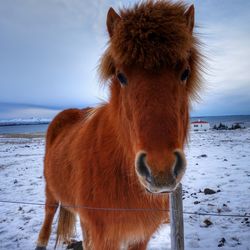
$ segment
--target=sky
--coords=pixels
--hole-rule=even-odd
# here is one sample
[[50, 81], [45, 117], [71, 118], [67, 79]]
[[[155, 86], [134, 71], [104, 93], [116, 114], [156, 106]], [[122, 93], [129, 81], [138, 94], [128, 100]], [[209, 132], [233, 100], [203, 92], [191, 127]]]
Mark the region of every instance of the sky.
[[[15, 0], [0, 0], [0, 119], [39, 117], [53, 117], [59, 110], [74, 107], [94, 106], [108, 98], [107, 89], [99, 88], [97, 69], [99, 59], [106, 47], [108, 38], [106, 27], [106, 13], [111, 6], [117, 10], [119, 7], [132, 5], [137, 1], [131, 0], [122, 1], [108, 0]], [[249, 61], [250, 55], [250, 30], [248, 26], [250, 22], [250, 0], [186, 0], [188, 4], [194, 3], [196, 14], [196, 26], [195, 30], [203, 44], [202, 50], [206, 57], [207, 70], [204, 74], [204, 87], [201, 93], [201, 101], [192, 104], [192, 116], [250, 114], [250, 65]]]

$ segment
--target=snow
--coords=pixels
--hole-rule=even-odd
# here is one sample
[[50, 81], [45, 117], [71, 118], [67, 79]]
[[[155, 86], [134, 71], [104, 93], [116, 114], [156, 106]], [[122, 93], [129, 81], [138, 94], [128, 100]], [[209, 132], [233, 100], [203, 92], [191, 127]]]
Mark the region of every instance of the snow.
[[[184, 212], [210, 212], [224, 214], [250, 214], [250, 129], [223, 131], [191, 132], [189, 143], [186, 150], [188, 165], [186, 174], [183, 180], [183, 194]], [[40, 136], [30, 137], [26, 135], [22, 136], [16, 136], [0, 135], [0, 200], [25, 202], [44, 203], [44, 184], [43, 173], [44, 137]], [[228, 249], [246, 250], [250, 249], [250, 218], [205, 216], [184, 214], [185, 234], [185, 250], [197, 249], [201, 250]], [[43, 219], [44, 211], [43, 206], [0, 203], [0, 249], [34, 249], [39, 230]], [[164, 225], [152, 238], [148, 246], [149, 250], [170, 249], [170, 229], [169, 225]], [[53, 231], [49, 244], [48, 249], [53, 249], [55, 240], [55, 219]], [[217, 192], [209, 195], [203, 192], [205, 188], [209, 188]], [[81, 239], [80, 227], [78, 223], [76, 238]]]
[[[193, 132], [190, 136], [191, 138], [187, 153], [188, 168], [183, 181], [184, 197], [184, 211], [211, 212], [216, 212], [221, 211], [221, 214], [250, 214], [250, 132], [249, 128], [244, 130], [225, 131]], [[186, 249], [216, 249], [221, 239], [226, 238], [224, 249], [234, 248], [243, 250], [250, 249], [250, 218], [248, 219], [234, 217], [196, 216], [184, 215], [185, 223], [185, 235]], [[205, 195], [202, 191], [206, 188], [210, 188], [218, 192], [212, 195]], [[205, 228], [203, 221], [208, 218], [213, 224]]]

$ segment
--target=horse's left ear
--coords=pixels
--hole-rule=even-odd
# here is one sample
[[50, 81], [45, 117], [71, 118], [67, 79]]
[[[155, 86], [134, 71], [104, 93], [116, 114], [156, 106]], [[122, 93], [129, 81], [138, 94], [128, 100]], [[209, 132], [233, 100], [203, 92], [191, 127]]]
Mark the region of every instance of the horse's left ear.
[[107, 22], [106, 20], [107, 27], [110, 37], [114, 36], [113, 35], [113, 33], [115, 26], [117, 23], [121, 18], [115, 11], [112, 7], [111, 7], [108, 12], [107, 17]]
[[191, 5], [185, 13], [186, 20], [188, 28], [191, 33], [193, 32], [194, 24], [194, 14], [195, 10], [194, 9], [194, 5]]

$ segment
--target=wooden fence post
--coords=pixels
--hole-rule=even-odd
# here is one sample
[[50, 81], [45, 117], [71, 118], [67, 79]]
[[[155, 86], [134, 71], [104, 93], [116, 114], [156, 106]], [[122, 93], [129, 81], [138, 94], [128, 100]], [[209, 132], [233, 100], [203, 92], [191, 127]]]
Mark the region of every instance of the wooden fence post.
[[176, 189], [175, 191], [170, 194], [170, 212], [171, 232], [171, 250], [184, 250], [184, 234], [183, 213], [182, 192], [182, 184], [180, 183]]

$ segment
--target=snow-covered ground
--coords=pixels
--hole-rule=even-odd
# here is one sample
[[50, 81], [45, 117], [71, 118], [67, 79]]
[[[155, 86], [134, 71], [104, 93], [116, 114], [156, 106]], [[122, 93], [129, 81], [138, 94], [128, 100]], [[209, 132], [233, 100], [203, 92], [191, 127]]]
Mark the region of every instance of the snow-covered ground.
[[[189, 144], [186, 149], [188, 164], [187, 171], [183, 181], [184, 212], [211, 212], [223, 214], [241, 214], [250, 215], [250, 128], [245, 130], [225, 131], [191, 132]], [[44, 153], [44, 138], [39, 136], [34, 137], [26, 135], [14, 139], [3, 134], [0, 138], [0, 201], [12, 201], [44, 203], [43, 157]], [[184, 214], [185, 232], [185, 249], [201, 249], [205, 250], [224, 249], [235, 249], [246, 250], [250, 249], [250, 218], [205, 216]], [[0, 249], [24, 249], [31, 250], [35, 248], [35, 243], [43, 218], [44, 206], [0, 203]], [[153, 236], [147, 249], [170, 249], [170, 227], [165, 225], [157, 234]], [[48, 249], [53, 249], [55, 238], [54, 229]], [[203, 194], [206, 187], [215, 191], [216, 193], [208, 195]], [[81, 238], [81, 234], [78, 226], [77, 238]]]

